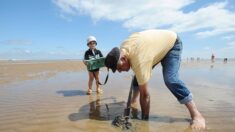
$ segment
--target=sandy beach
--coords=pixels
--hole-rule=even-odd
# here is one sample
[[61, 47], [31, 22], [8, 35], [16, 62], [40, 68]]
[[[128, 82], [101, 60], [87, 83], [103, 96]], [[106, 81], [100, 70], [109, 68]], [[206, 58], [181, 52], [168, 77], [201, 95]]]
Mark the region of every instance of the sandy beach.
[[[87, 132], [102, 132], [104, 131], [117, 132], [122, 130], [111, 125], [111, 123], [115, 116], [123, 113], [129, 90], [132, 72], [114, 74], [110, 72], [110, 77], [108, 83], [102, 86], [104, 93], [97, 95], [95, 91], [95, 85], [92, 86], [94, 91], [92, 95], [86, 95], [88, 78], [86, 69], [82, 62], [77, 60], [66, 60], [62, 61], [0, 61], [0, 132], [76, 132], [80, 131]], [[199, 109], [206, 119], [207, 129], [204, 131], [213, 132], [235, 132], [235, 84], [234, 80], [235, 76], [235, 62], [229, 62], [225, 64], [222, 62], [216, 62], [212, 64], [208, 61], [196, 62], [189, 62], [183, 61], [181, 66], [180, 75], [181, 79], [185, 82], [194, 95], [194, 99]], [[161, 67], [159, 64], [154, 70], [149, 85], [151, 98], [150, 121], [144, 121], [134, 119], [130, 120], [134, 127], [129, 131], [142, 132], [169, 132], [173, 132], [192, 131], [188, 128], [190, 121], [190, 117], [188, 112], [184, 105], [179, 104], [176, 99], [165, 86], [162, 77]], [[106, 70], [101, 68], [101, 81], [103, 81], [106, 75]], [[108, 104], [109, 109], [105, 108]], [[136, 106], [140, 109], [140, 105]]]

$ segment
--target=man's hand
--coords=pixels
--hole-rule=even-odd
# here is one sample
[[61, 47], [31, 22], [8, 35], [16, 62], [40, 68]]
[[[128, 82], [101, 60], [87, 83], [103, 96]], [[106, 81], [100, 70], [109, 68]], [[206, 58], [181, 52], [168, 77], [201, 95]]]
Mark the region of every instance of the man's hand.
[[150, 102], [150, 97], [147, 86], [147, 83], [146, 83], [142, 85], [139, 85], [140, 97], [140, 102], [142, 113], [142, 119], [144, 120], [148, 120], [149, 116]]

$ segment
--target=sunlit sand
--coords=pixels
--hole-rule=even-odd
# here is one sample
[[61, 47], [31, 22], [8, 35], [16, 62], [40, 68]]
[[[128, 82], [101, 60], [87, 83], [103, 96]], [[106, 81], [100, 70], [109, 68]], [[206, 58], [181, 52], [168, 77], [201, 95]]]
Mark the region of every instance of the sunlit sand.
[[[115, 116], [123, 113], [129, 90], [132, 72], [124, 73], [118, 73], [114, 74], [110, 73], [110, 77], [108, 83], [104, 86], [102, 86], [104, 93], [97, 95], [93, 86], [94, 91], [91, 96], [86, 95], [88, 75], [85, 67], [81, 61], [64, 60], [66, 61], [0, 61], [0, 131], [19, 132], [43, 132], [48, 131], [53, 132], [64, 131], [62, 132], [95, 131], [120, 131], [120, 128], [113, 127], [111, 123]], [[225, 64], [222, 62], [216, 62], [212, 64], [208, 61], [194, 62], [189, 62], [183, 61], [181, 67], [180, 76], [192, 92], [198, 108], [206, 118], [207, 131], [231, 131], [235, 131], [235, 73], [235, 62], [229, 62]], [[151, 100], [150, 121], [143, 121], [136, 119], [131, 119], [133, 127], [132, 131], [142, 132], [143, 131], [160, 131], [164, 132], [169, 131], [189, 131], [190, 117], [187, 110], [184, 105], [180, 105], [164, 84], [160, 65], [155, 68], [149, 85]], [[105, 79], [106, 73], [106, 69], [101, 69], [101, 82]], [[140, 114], [136, 116], [140, 117]], [[139, 104], [137, 107], [140, 108]]]

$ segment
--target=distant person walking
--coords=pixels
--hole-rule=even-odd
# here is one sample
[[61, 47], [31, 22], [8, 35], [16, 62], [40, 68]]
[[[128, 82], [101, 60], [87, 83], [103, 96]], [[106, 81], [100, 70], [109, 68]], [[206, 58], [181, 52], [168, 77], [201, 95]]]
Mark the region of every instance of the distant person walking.
[[212, 52], [211, 61], [213, 64], [215, 61], [215, 56]]
[[224, 58], [224, 63], [227, 63], [228, 59], [229, 58]]
[[[103, 57], [103, 55], [100, 50], [96, 49], [97, 43], [96, 38], [93, 36], [89, 36], [87, 40], [87, 46], [90, 48], [85, 52], [84, 59], [84, 64], [87, 65], [87, 64], [85, 60], [87, 60], [94, 59], [99, 57]], [[89, 78], [88, 85], [88, 89], [87, 93], [89, 96], [92, 92], [92, 84], [95, 77], [96, 83], [96, 89], [97, 93], [101, 93], [103, 92], [98, 82], [99, 78], [99, 67], [98, 69], [90, 70], [88, 70]]]

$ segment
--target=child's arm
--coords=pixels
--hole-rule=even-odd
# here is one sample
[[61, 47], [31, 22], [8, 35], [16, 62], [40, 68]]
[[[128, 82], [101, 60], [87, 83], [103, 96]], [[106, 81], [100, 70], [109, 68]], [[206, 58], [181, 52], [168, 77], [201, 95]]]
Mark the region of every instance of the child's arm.
[[83, 62], [86, 66], [87, 64], [87, 63], [84, 59]]
[[83, 62], [86, 66], [87, 64], [86, 60], [89, 60], [89, 56], [87, 51], [86, 50], [84, 57], [84, 58]]
[[98, 49], [99, 53], [98, 51], [100, 57], [103, 57], [103, 55], [101, 51], [99, 50]]

